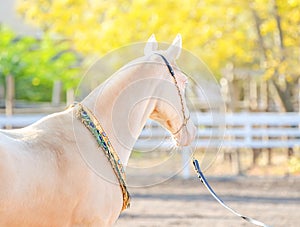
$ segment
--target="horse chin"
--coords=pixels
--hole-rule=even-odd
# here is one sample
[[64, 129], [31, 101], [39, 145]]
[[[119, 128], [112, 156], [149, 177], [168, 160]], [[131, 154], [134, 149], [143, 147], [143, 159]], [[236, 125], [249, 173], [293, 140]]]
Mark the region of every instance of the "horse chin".
[[193, 141], [195, 137], [196, 132], [196, 128], [194, 125], [193, 127], [183, 128], [181, 132], [175, 138], [175, 139], [177, 146], [190, 146]]

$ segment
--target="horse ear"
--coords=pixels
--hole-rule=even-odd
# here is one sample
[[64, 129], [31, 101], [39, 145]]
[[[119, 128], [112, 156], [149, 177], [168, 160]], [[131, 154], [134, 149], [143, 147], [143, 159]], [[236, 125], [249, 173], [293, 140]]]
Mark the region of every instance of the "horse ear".
[[149, 55], [151, 54], [158, 49], [158, 44], [157, 42], [154, 34], [152, 34], [148, 40], [144, 49], [144, 53], [145, 55]]
[[181, 52], [182, 46], [182, 38], [180, 34], [177, 34], [177, 35], [173, 41], [173, 42], [169, 48], [167, 50], [167, 54], [169, 59], [175, 60], [179, 58]]

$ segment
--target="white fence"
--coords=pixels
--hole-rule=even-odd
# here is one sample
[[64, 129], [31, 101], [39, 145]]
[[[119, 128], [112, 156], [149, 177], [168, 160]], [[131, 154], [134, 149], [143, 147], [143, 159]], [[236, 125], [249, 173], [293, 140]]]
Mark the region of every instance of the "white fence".
[[[198, 129], [195, 141], [192, 146], [199, 148], [212, 147], [221, 147], [219, 146], [234, 148], [292, 148], [296, 146], [300, 146], [300, 114], [296, 113], [235, 113], [222, 115], [209, 113], [192, 113], [192, 119]], [[148, 121], [134, 149], [147, 149], [154, 146], [161, 148], [169, 147], [172, 141], [168, 140], [169, 134], [155, 123]], [[7, 125], [17, 128], [23, 127], [33, 123], [45, 115], [14, 115], [8, 118], [4, 115], [0, 115], [0, 128], [3, 128]]]
[[[297, 113], [235, 113], [222, 115], [209, 113], [192, 113], [192, 119], [198, 128], [196, 138], [192, 146], [198, 148], [214, 147], [245, 148], [292, 148], [296, 146], [300, 146], [300, 132], [299, 128], [300, 122], [300, 115]], [[149, 121], [142, 133], [139, 140], [136, 145], [136, 149], [146, 149], [149, 147], [157, 147], [162, 149], [170, 146], [171, 141], [165, 140], [168, 135], [166, 131], [153, 122]]]
[[[213, 148], [218, 149], [222, 147], [229, 148], [251, 148], [255, 149], [264, 148], [291, 148], [300, 147], [300, 115], [297, 113], [235, 113], [222, 115], [210, 113], [193, 113], [191, 117], [193, 121], [198, 128], [196, 138], [192, 145], [193, 148]], [[134, 149], [141, 150], [165, 149], [171, 147], [173, 142], [169, 139], [171, 135], [165, 130], [152, 121], [148, 121], [136, 144]], [[11, 117], [6, 117], [0, 114], [0, 128], [3, 128], [7, 125], [17, 128], [26, 126], [40, 119], [43, 115], [15, 115]], [[188, 178], [190, 174], [188, 166], [186, 164], [189, 158], [186, 152], [182, 152], [182, 157], [184, 166], [183, 171], [183, 177]]]
[[0, 115], [0, 129], [8, 126], [14, 128], [19, 128], [27, 126], [37, 121], [46, 115], [37, 114], [33, 115], [34, 114], [19, 114], [21, 115], [16, 115], [10, 116], [8, 117], [4, 115]]

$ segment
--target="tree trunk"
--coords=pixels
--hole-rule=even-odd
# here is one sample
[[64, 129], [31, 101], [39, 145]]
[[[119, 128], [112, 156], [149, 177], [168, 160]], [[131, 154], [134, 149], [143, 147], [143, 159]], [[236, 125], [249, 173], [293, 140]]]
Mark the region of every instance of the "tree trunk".
[[292, 89], [290, 85], [290, 84], [285, 81], [284, 89], [281, 88], [273, 78], [272, 81], [272, 82], [280, 98], [284, 108], [285, 112], [292, 112], [294, 111], [294, 107], [291, 98], [290, 90]]
[[[285, 112], [290, 112], [294, 111], [294, 107], [291, 101], [290, 94], [291, 86], [286, 80], [282, 80], [280, 86], [276, 80], [277, 80], [279, 76], [285, 76], [278, 74], [278, 67], [274, 67], [275, 73], [272, 80], [272, 84], [274, 85], [275, 89], [274, 89], [277, 93], [281, 101], [276, 103], [280, 106], [282, 105]], [[279, 14], [276, 0], [271, 0], [272, 8], [272, 13], [274, 18], [276, 22], [277, 35], [274, 39], [274, 43], [278, 50], [278, 56], [273, 56], [278, 59], [281, 64], [285, 60], [284, 52], [285, 48], [283, 40], [284, 39], [281, 22], [281, 18]], [[262, 34], [260, 27], [260, 19], [257, 13], [250, 3], [250, 8], [252, 13], [255, 25], [255, 28], [259, 45], [261, 52], [261, 67], [266, 68], [266, 64], [264, 64], [268, 61], [267, 52], [268, 48], [266, 46], [264, 42], [264, 37]]]
[[275, 45], [276, 43], [280, 50], [279, 54], [281, 55], [279, 57], [281, 62], [282, 61], [284, 60], [284, 49], [285, 49], [283, 41], [283, 33], [281, 23], [281, 18], [278, 12], [278, 8], [276, 0], [272, 0], [273, 8], [273, 15], [275, 19], [276, 23], [277, 31], [278, 33], [277, 38], [275, 43]]

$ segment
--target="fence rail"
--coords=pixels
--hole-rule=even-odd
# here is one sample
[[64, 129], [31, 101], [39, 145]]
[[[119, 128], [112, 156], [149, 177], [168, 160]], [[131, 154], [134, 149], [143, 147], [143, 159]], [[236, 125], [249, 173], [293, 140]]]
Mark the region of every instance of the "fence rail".
[[[259, 149], [260, 148], [292, 148], [296, 146], [300, 146], [300, 131], [299, 127], [300, 123], [300, 115], [297, 113], [235, 113], [222, 115], [218, 114], [204, 113], [192, 113], [192, 119], [198, 128], [196, 138], [192, 146], [197, 148], [214, 147], [247, 148]], [[157, 147], [162, 149], [170, 146], [171, 141], [164, 140], [168, 135], [163, 129], [153, 122], [149, 121], [142, 133], [136, 145], [136, 149], [143, 149], [149, 147]]]
[[12, 128], [21, 128], [29, 125], [37, 121], [46, 115], [42, 114], [17, 114], [19, 115], [14, 115], [10, 116], [0, 115], [0, 130], [2, 127], [2, 129], [9, 125]]
[[[194, 147], [221, 146], [239, 148], [245, 147], [250, 148], [274, 148], [278, 147], [287, 148], [292, 148], [296, 146], [300, 146], [300, 114], [296, 113], [235, 113], [222, 115], [218, 114], [204, 113], [192, 113], [192, 120], [198, 128], [196, 138], [193, 144]], [[167, 139], [170, 135], [162, 128], [152, 121], [148, 121], [135, 147], [137, 149], [147, 148], [160, 145], [160, 148], [169, 147], [172, 141]], [[0, 115], [0, 128], [5, 128], [6, 125], [10, 125], [14, 128], [24, 127], [42, 118], [45, 114], [22, 114], [8, 117], [4, 115]]]
[[[201, 113], [192, 113], [191, 117], [193, 121], [198, 128], [196, 138], [192, 145], [195, 148], [233, 148], [237, 149], [244, 148], [256, 149], [265, 148], [290, 148], [300, 147], [300, 114], [296, 113], [235, 113], [222, 115], [209, 113]], [[139, 150], [145, 150], [164, 149], [172, 147], [173, 143], [170, 139], [170, 134], [156, 123], [149, 120], [141, 134], [136, 144], [134, 149]], [[0, 128], [4, 128], [8, 125], [14, 128], [18, 128], [26, 126], [35, 122], [45, 116], [42, 114], [30, 115], [15, 115], [8, 117], [4, 115], [0, 115]], [[182, 151], [183, 167], [183, 177], [187, 179], [190, 175], [189, 168], [186, 164], [189, 160], [188, 152]], [[236, 158], [237, 164], [238, 173], [240, 171], [239, 158]]]

